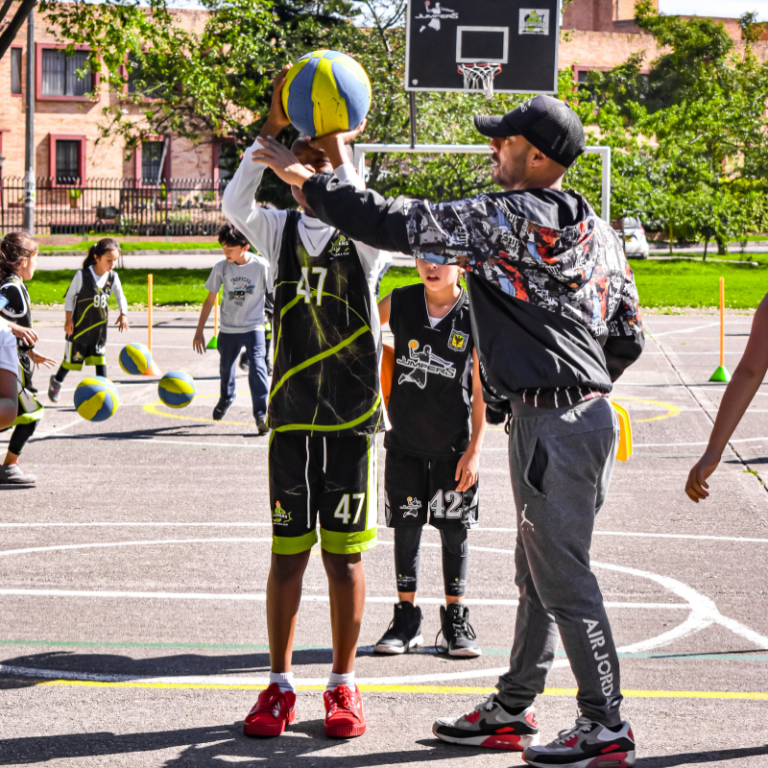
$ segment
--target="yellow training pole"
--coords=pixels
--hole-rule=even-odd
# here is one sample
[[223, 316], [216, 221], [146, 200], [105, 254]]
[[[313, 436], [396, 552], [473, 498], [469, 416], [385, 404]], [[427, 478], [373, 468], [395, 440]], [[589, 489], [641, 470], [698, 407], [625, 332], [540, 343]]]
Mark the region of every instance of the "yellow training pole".
[[720, 289], [720, 351], [719, 366], [708, 381], [715, 382], [727, 382], [731, 380], [731, 375], [724, 364], [724, 278], [720, 276], [720, 281], [719, 285]]

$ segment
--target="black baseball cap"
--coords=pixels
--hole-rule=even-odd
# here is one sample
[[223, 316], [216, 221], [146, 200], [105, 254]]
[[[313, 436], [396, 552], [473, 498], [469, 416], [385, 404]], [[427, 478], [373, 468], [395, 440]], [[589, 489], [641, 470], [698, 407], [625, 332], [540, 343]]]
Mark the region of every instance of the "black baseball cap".
[[553, 160], [566, 168], [570, 167], [585, 150], [585, 140], [583, 126], [579, 118], [570, 106], [563, 101], [547, 95], [538, 95], [526, 101], [518, 107], [504, 115], [474, 116], [475, 126], [479, 132], [488, 137], [505, 137], [521, 135], [534, 146]]

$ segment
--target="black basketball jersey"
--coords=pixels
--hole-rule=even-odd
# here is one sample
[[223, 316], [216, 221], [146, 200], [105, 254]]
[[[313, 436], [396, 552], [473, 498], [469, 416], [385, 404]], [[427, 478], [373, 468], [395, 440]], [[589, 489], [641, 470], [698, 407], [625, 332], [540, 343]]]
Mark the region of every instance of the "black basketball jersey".
[[357, 250], [351, 240], [337, 231], [318, 257], [311, 257], [301, 242], [298, 230], [300, 214], [289, 210], [284, 229], [275, 283], [273, 325], [274, 367], [268, 414], [269, 425], [273, 430], [326, 436], [375, 433], [383, 429], [383, 407], [379, 383], [380, 333], [372, 327], [379, 320]]
[[395, 363], [388, 412], [392, 428], [386, 434], [384, 444], [386, 448], [425, 458], [446, 459], [458, 456], [466, 450], [470, 437], [472, 381], [472, 350], [474, 346], [471, 330], [468, 294], [464, 289], [452, 310], [432, 328], [428, 316], [424, 284], [420, 283], [394, 290], [391, 295], [389, 326], [394, 335]]
[[[22, 327], [32, 328], [32, 317], [29, 293], [23, 280], [15, 275], [9, 275], [0, 287], [0, 297], [5, 300], [0, 302], [0, 315], [5, 319]], [[29, 345], [17, 338], [17, 348], [20, 363], [27, 380], [31, 381], [33, 368], [29, 353], [33, 345]]]
[[82, 285], [77, 295], [73, 316], [74, 332], [70, 340], [80, 348], [94, 350], [103, 349], [106, 343], [108, 318], [108, 306], [114, 283], [114, 272], [110, 271], [103, 288], [98, 287], [91, 268], [83, 268], [82, 273]]

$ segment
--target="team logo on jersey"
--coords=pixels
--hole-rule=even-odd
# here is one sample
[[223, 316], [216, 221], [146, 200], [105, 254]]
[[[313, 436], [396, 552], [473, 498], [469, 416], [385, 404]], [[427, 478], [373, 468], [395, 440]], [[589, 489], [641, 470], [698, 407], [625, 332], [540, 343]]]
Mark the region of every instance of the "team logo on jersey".
[[410, 370], [406, 373], [399, 374], [398, 385], [408, 382], [416, 384], [421, 390], [426, 388], [429, 373], [435, 374], [453, 379], [457, 374], [452, 362], [444, 360], [433, 353], [430, 345], [424, 346], [423, 350], [419, 352], [419, 342], [413, 339], [408, 342], [409, 356], [399, 358], [395, 363]]
[[419, 509], [422, 507], [422, 502], [415, 497], [407, 496], [407, 504], [399, 506], [401, 510], [404, 510], [403, 514], [403, 518], [410, 517], [410, 516], [417, 517]]
[[466, 347], [468, 339], [468, 334], [463, 333], [454, 329], [452, 329], [449, 339], [448, 345], [451, 350], [459, 352], [463, 351]]
[[331, 257], [336, 258], [351, 255], [351, 242], [345, 235], [341, 234], [331, 245], [330, 253]]
[[276, 503], [276, 507], [272, 513], [272, 519], [273, 525], [287, 526], [291, 522], [292, 518], [291, 512], [284, 509], [281, 505], [279, 499]]

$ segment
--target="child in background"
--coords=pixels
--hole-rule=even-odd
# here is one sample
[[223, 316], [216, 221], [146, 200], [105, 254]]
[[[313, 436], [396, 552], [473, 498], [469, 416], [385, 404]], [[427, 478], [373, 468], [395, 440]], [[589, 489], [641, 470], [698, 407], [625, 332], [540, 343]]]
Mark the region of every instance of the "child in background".
[[205, 285], [209, 293], [203, 305], [192, 347], [201, 354], [206, 352], [204, 328], [220, 288], [224, 286], [218, 342], [218, 351], [220, 355], [220, 398], [213, 411], [213, 420], [221, 420], [235, 400], [235, 368], [240, 351], [244, 345], [249, 362], [249, 382], [254, 416], [259, 435], [265, 435], [269, 430], [266, 423], [268, 380], [265, 356], [265, 334], [264, 315], [265, 297], [270, 287], [268, 266], [265, 260], [249, 252], [250, 246], [243, 234], [230, 224], [225, 224], [220, 228], [218, 237], [225, 257], [215, 265]]
[[378, 303], [381, 324], [388, 322], [395, 341], [395, 362], [388, 412], [392, 428], [386, 432], [385, 503], [387, 527], [394, 528], [394, 548], [398, 598], [391, 626], [374, 647], [374, 652], [399, 655], [423, 643], [421, 609], [415, 605], [420, 561], [422, 528], [428, 522], [440, 531], [446, 607], [440, 607], [441, 649], [454, 657], [475, 657], [482, 654], [468, 620], [469, 610], [463, 604], [468, 568], [468, 530], [478, 525], [478, 471], [480, 452], [486, 424], [478, 357], [473, 344], [468, 297], [459, 280], [460, 266], [437, 265], [417, 258], [416, 265], [423, 283], [396, 289]]
[[17, 337], [17, 414], [11, 426], [15, 427], [10, 439], [6, 456], [0, 470], [0, 485], [34, 485], [37, 477], [23, 471], [18, 465], [19, 455], [34, 432], [45, 411], [35, 396], [36, 390], [32, 385], [33, 365], [53, 366], [56, 361], [36, 353], [33, 348], [38, 335], [31, 329], [32, 323], [30, 298], [24, 282], [33, 278], [36, 266], [38, 245], [29, 235], [22, 233], [10, 233], [0, 243], [0, 316], [6, 320], [11, 330]]
[[715, 471], [730, 439], [762, 383], [768, 369], [768, 297], [768, 293], [761, 302], [755, 313], [749, 338], [743, 355], [723, 395], [707, 447], [703, 455], [690, 471], [687, 481], [685, 491], [689, 498], [696, 503], [709, 497], [707, 478]]
[[[265, 296], [265, 320], [264, 324], [265, 334], [265, 360], [268, 376], [272, 374], [273, 368], [271, 356], [272, 324], [274, 301], [273, 293], [269, 290]], [[241, 370], [247, 373], [250, 365], [247, 352], [242, 352], [239, 361], [239, 366]]]
[[120, 244], [112, 238], [104, 238], [91, 247], [81, 269], [77, 271], [67, 291], [65, 299], [65, 324], [66, 344], [64, 360], [56, 374], [50, 378], [48, 393], [49, 399], [55, 403], [59, 401], [62, 383], [70, 370], [81, 371], [84, 365], [96, 365], [96, 375], [107, 377], [105, 353], [108, 325], [108, 308], [110, 296], [114, 293], [119, 309], [119, 315], [116, 323], [121, 333], [129, 328], [127, 317], [128, 307], [118, 274], [114, 269], [120, 255]]

